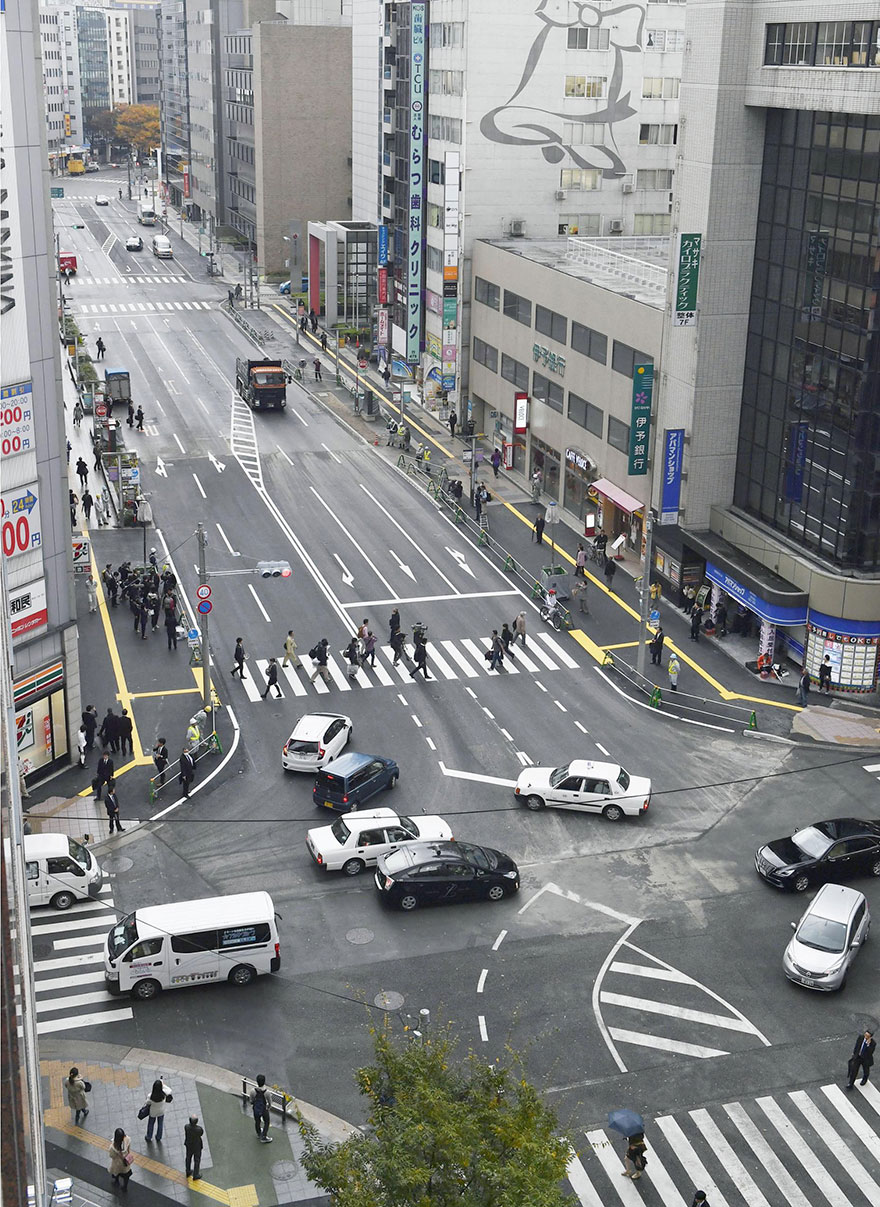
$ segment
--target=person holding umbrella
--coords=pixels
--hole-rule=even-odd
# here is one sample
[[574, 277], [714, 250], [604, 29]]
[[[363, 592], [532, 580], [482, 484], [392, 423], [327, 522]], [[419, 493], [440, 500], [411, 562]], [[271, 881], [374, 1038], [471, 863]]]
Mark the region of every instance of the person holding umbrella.
[[628, 1142], [624, 1158], [624, 1169], [621, 1176], [626, 1176], [634, 1180], [640, 1178], [647, 1161], [644, 1134], [644, 1120], [637, 1112], [627, 1109], [618, 1109], [608, 1113], [608, 1127], [626, 1137]]

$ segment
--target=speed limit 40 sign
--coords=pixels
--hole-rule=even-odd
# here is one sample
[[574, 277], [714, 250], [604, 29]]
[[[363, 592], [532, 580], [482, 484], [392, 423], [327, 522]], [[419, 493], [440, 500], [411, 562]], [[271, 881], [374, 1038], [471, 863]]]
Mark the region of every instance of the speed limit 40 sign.
[[41, 547], [41, 535], [40, 512], [38, 495], [39, 487], [38, 482], [7, 491], [0, 495], [0, 539], [3, 555], [9, 559]]

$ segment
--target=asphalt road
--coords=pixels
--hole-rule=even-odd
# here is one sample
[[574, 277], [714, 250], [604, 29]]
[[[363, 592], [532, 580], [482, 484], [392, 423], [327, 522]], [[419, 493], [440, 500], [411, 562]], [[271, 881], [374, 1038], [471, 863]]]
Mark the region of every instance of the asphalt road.
[[[869, 955], [858, 962], [844, 994], [826, 998], [794, 989], [781, 974], [781, 953], [803, 904], [767, 889], [753, 873], [754, 847], [820, 816], [876, 813], [876, 780], [844, 752], [804, 751], [687, 726], [630, 704], [609, 687], [586, 652], [564, 633], [544, 642], [532, 603], [377, 449], [321, 406], [321, 398], [292, 384], [286, 413], [251, 416], [233, 397], [234, 357], [255, 352], [217, 305], [226, 292], [204, 274], [204, 261], [171, 232], [176, 259], [159, 263], [148, 252], [124, 253], [135, 207], [117, 201], [115, 185], [102, 174], [71, 182], [56, 210], [64, 249], [78, 252], [81, 272], [68, 291], [84, 331], [108, 344], [106, 365], [128, 368], [148, 422], [129, 438], [140, 451], [157, 527], [191, 601], [196, 588], [194, 524], [208, 528], [210, 571], [250, 571], [257, 560], [287, 558], [295, 572], [289, 580], [264, 580], [245, 573], [212, 578], [215, 683], [241, 728], [241, 746], [216, 785], [121, 847], [114, 861], [116, 909], [204, 895], [267, 888], [281, 917], [283, 971], [242, 993], [225, 987], [172, 992], [108, 1026], [102, 1038], [198, 1057], [238, 1070], [260, 1068], [304, 1098], [357, 1122], [362, 1112], [350, 1073], [368, 1049], [367, 1027], [381, 993], [400, 993], [405, 1015], [426, 1007], [455, 1019], [464, 1041], [494, 1059], [509, 1041], [526, 1052], [529, 1071], [550, 1090], [566, 1122], [594, 1126], [620, 1088], [643, 1103], [690, 1105], [737, 1093], [791, 1077], [790, 1052], [857, 1032], [876, 1010], [877, 967]], [[311, 804], [311, 778], [283, 774], [279, 750], [298, 716], [311, 709], [338, 710], [353, 718], [356, 749], [393, 756], [401, 766], [400, 786], [382, 802], [408, 814], [441, 813], [458, 836], [497, 846], [519, 861], [524, 882], [519, 898], [398, 915], [380, 909], [369, 875], [348, 880], [319, 873], [305, 851], [305, 831], [326, 821]], [[281, 654], [285, 632], [293, 627], [302, 653], [326, 635], [337, 661], [349, 634], [365, 616], [383, 643], [395, 601], [408, 628], [416, 619], [429, 624], [432, 682], [404, 682], [381, 655], [385, 678], [367, 672], [367, 685], [296, 688], [283, 676], [284, 700], [262, 699], [229, 675], [234, 639], [243, 635], [255, 684], [264, 689], [258, 662]], [[532, 814], [517, 804], [509, 784], [526, 762], [555, 765], [573, 757], [608, 759], [653, 779], [654, 797], [646, 818], [617, 824], [561, 811]], [[479, 658], [491, 631], [525, 608], [533, 668], [490, 676]], [[124, 659], [153, 660], [153, 645], [132, 652], [125, 614], [112, 620]], [[145, 750], [171, 715], [160, 703], [141, 715]], [[98, 561], [118, 559], [121, 536], [96, 534]], [[86, 199], [102, 190], [114, 200], [97, 210]], [[72, 215], [86, 230], [63, 230]], [[188, 681], [175, 669], [169, 688]], [[878, 888], [861, 885], [874, 905]]]

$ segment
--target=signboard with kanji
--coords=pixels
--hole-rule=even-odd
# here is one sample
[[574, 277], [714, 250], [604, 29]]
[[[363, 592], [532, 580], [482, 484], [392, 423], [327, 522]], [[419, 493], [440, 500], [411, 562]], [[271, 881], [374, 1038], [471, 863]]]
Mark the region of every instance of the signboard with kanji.
[[677, 327], [696, 326], [696, 312], [702, 236], [698, 233], [686, 234], [682, 232], [679, 236], [679, 248], [673, 323]]
[[648, 463], [649, 433], [653, 386], [654, 366], [650, 365], [634, 365], [628, 475], [647, 475]]

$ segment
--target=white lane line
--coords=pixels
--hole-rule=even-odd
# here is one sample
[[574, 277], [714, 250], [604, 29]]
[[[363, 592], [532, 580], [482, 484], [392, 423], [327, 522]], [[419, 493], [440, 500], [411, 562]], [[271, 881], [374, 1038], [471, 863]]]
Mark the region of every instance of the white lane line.
[[488, 973], [488, 969], [484, 968], [481, 972], [478, 980], [476, 992], [481, 995], [484, 991], [484, 986]]
[[[731, 1175], [740, 1192], [750, 1207], [770, 1207], [769, 1203], [747, 1170], [707, 1111], [703, 1109], [689, 1111], [691, 1117], [714, 1152], [720, 1159], [726, 1171]], [[872, 1139], [876, 1140], [875, 1134], [871, 1132]]]
[[154, 399], [154, 404], [164, 417], [166, 413], [161, 403], [158, 399]]
[[198, 477], [194, 472], [192, 476], [197, 487], [203, 499], [207, 497]]
[[114, 995], [110, 994], [104, 989], [100, 991], [47, 999], [37, 1001], [36, 1010], [38, 1014], [74, 1008], [80, 1005], [87, 1006], [104, 1002], [109, 1003], [117, 1000]]
[[81, 1027], [104, 1025], [111, 1022], [127, 1020], [133, 1018], [133, 1011], [129, 1008], [118, 1010], [78, 1015], [64, 1019], [54, 1020], [46, 1020], [37, 1023], [37, 1034], [47, 1034], [65, 1030], [77, 1029]]
[[380, 647], [378, 651], [380, 656], [376, 663], [371, 666], [371, 669], [379, 680], [381, 685], [388, 686], [393, 685], [394, 679], [385, 668], [381, 660], [382, 651]]
[[294, 463], [286, 452], [279, 446], [277, 446], [278, 451], [292, 467]]
[[747, 1020], [692, 1009], [664, 1002], [650, 1000], [603, 990], [598, 997], [601, 1003], [639, 1010], [649, 1013], [748, 1034], [753, 1033], [754, 1029]]
[[845, 1093], [839, 1086], [833, 1085], [822, 1086], [822, 1093], [826, 1096], [837, 1112], [873, 1155], [876, 1150], [877, 1135], [874, 1131], [851, 1104]]
[[436, 750], [436, 745], [430, 737], [426, 736], [426, 742], [431, 750], [434, 751]]
[[196, 400], [206, 414], [210, 413], [208, 406], [204, 403], [205, 402], [198, 397]]
[[37, 993], [76, 987], [74, 986], [103, 982], [104, 978], [103, 970], [95, 969], [94, 971], [75, 975], [66, 976], [43, 980], [39, 980], [35, 982]]
[[[35, 973], [45, 972], [64, 969], [92, 964], [103, 964], [103, 952], [96, 952], [43, 960], [35, 962], [33, 966]], [[38, 979], [37, 986], [40, 983]]]
[[555, 705], [561, 712], [567, 713], [567, 708], [558, 700], [554, 700]]
[[416, 714], [411, 714], [411, 718], [417, 727], [422, 728], [422, 724], [420, 720]]
[[54, 941], [52, 945], [54, 950], [62, 951], [74, 949], [80, 947], [103, 946], [106, 940], [106, 932], [104, 935], [92, 936], [80, 936], [76, 938], [62, 939]]
[[444, 640], [438, 643], [433, 641], [432, 645], [435, 651], [437, 644], [441, 644], [450, 657], [455, 661], [466, 677], [471, 678], [478, 677], [478, 673], [471, 664], [457, 648], [454, 641]]
[[[728, 1202], [699, 1158], [677, 1121], [671, 1116], [656, 1117], [655, 1122], [659, 1125], [677, 1158], [687, 1173], [693, 1185], [706, 1189], [707, 1201], [722, 1207], [728, 1207]], [[658, 1187], [662, 1195], [662, 1187]], [[711, 1200], [707, 1197], [711, 1194]]]
[[337, 463], [342, 464], [341, 458], [335, 453], [323, 442], [321, 442], [322, 446], [330, 455]]
[[[621, 1166], [621, 1162], [614, 1148], [609, 1142], [604, 1131], [597, 1129], [584, 1133], [595, 1155], [606, 1173], [625, 1207], [642, 1207], [643, 1199], [629, 1178], [621, 1180], [621, 1176], [624, 1171]], [[649, 1161], [652, 1166], [651, 1176], [653, 1180], [653, 1162]], [[650, 1156], [656, 1157], [656, 1153], [651, 1153]], [[668, 1207], [674, 1207], [671, 1202]]]
[[[496, 598], [520, 594], [516, 589], [449, 594], [413, 597], [406, 597], [398, 595], [393, 595], [387, 598], [346, 603], [342, 605], [345, 609], [354, 608], [363, 608], [434, 602], [442, 602], [452, 600], [457, 602], [469, 599]], [[557, 669], [556, 665], [551, 663], [549, 669]]]
[[295, 696], [304, 696], [308, 693], [305, 684], [300, 677], [301, 672], [298, 672], [293, 666], [289, 665], [285, 667], [282, 665], [281, 670]]
[[604, 754], [606, 757], [610, 757], [609, 752], [603, 745], [597, 742], [596, 745], [600, 752]]
[[[245, 668], [245, 677], [241, 679], [241, 683], [250, 702], [254, 703], [262, 699], [261, 694], [252, 666], [248, 663]], [[250, 668], [250, 673], [247, 672]]]
[[728, 1051], [711, 1048], [707, 1046], [695, 1045], [641, 1032], [636, 1032], [625, 1029], [609, 1027], [608, 1032], [611, 1038], [619, 1042], [623, 1042], [638, 1046], [704, 1059], [729, 1055]]
[[304, 426], [308, 427], [309, 425], [307, 421], [300, 413], [297, 409], [291, 406], [290, 410]]
[[573, 1151], [566, 1166], [566, 1176], [582, 1207], [603, 1207], [602, 1202], [589, 1179], [584, 1168], [577, 1155]]
[[799, 1160], [804, 1169], [819, 1190], [833, 1207], [851, 1207], [852, 1200], [849, 1195], [841, 1192], [833, 1180], [786, 1117], [776, 1102], [769, 1096], [756, 1099], [756, 1103], [774, 1126], [779, 1135], [795, 1157]]
[[863, 765], [863, 769], [867, 772], [872, 773], [880, 772], [880, 763], [877, 764]]
[[233, 548], [220, 524], [216, 522], [216, 527], [222, 539], [230, 553], [234, 556], [238, 556], [237, 551]]
[[178, 445], [181, 453], [185, 455], [186, 451], [179, 437], [176, 432], [171, 434], [173, 434], [174, 438]]
[[471, 696], [472, 699], [476, 700], [477, 698], [476, 694], [468, 685], [465, 689], [467, 693]]
[[267, 622], [271, 622], [271, 619], [269, 615], [266, 611], [253, 585], [248, 583], [248, 587], [260, 611]]
[[495, 677], [499, 675], [498, 670], [489, 670], [489, 661], [483, 658], [484, 653], [488, 651], [471, 639], [461, 639], [461, 644], [471, 655], [478, 666], [482, 666], [488, 675]]
[[439, 762], [439, 766], [444, 776], [451, 778], [462, 779], [499, 786], [510, 787], [516, 787], [517, 780], [513, 780], [457, 770], [447, 768], [443, 762]]
[[93, 929], [102, 928], [108, 933], [116, 921], [116, 915], [112, 913], [107, 913], [96, 918], [92, 917], [79, 919], [75, 918], [70, 921], [48, 923], [44, 925], [31, 925], [31, 935], [50, 934], [61, 934], [80, 929]]
[[457, 671], [452, 668], [446, 660], [440, 653], [437, 647], [438, 643], [432, 642], [429, 651], [429, 656], [431, 660], [432, 669], [439, 670], [443, 677], [447, 680], [455, 680], [459, 677]]
[[537, 636], [539, 640], [549, 647], [555, 657], [565, 666], [570, 669], [577, 669], [579, 665], [562, 647], [553, 637], [548, 634], [540, 631]]
[[615, 961], [609, 966], [609, 971], [621, 973], [625, 975], [638, 976], [646, 978], [662, 980], [684, 984], [698, 985], [699, 983], [680, 971], [671, 968], [651, 967], [633, 964], [622, 961]]
[[516, 755], [523, 766], [532, 766], [532, 760], [526, 752], [522, 751], [516, 751]]
[[399, 702], [405, 706], [407, 706], [407, 701], [403, 693], [398, 693], [398, 698]]
[[389, 510], [385, 508], [361, 482], [360, 488], [384, 514], [398, 530], [401, 534], [436, 572], [452, 591], [458, 594], [458, 589], [452, 581], [444, 574], [428, 555], [424, 549], [394, 517]]
[[512, 735], [505, 728], [501, 728], [500, 732], [505, 739], [509, 741], [513, 741]]
[[550, 670], [555, 670], [559, 669], [556, 662], [551, 658], [537, 642], [533, 642], [529, 648], [531, 653]]
[[584, 734], [588, 734], [588, 730], [584, 727], [582, 723], [578, 721], [573, 722], [577, 728]]
[[[37, 921], [54, 918], [61, 920], [68, 920], [73, 916], [78, 916], [84, 913], [106, 910], [114, 904], [112, 900], [92, 900], [77, 902], [73, 915], [68, 911], [40, 910], [39, 914], [31, 914]], [[104, 885], [102, 891], [106, 889], [109, 894], [110, 885]], [[31, 910], [37, 907], [31, 906]]]
[[538, 680], [534, 680], [536, 684], [540, 690], [546, 693], [548, 689]]
[[497, 951], [509, 932], [505, 929], [500, 932], [493, 945], [491, 951]]
[[526, 670], [535, 673], [542, 671], [541, 666], [530, 658], [525, 650], [517, 645], [515, 653], [517, 663], [522, 665]]
[[488, 1035], [485, 1018], [483, 1015], [479, 1015], [478, 1020], [480, 1035], [482, 1042], [488, 1042]]
[[495, 720], [494, 714], [485, 706], [483, 706], [483, 710], [487, 717], [491, 720]]
[[336, 687], [341, 691], [351, 691], [351, 682], [347, 676], [347, 663], [344, 670], [337, 666], [334, 656], [330, 656], [327, 663], [328, 669]]
[[846, 1173], [852, 1178], [863, 1195], [867, 1198], [873, 1207], [880, 1207], [880, 1187], [867, 1171], [853, 1152], [806, 1093], [802, 1091], [789, 1092], [790, 1097], [816, 1133], [820, 1137]]
[[393, 593], [393, 588], [364, 550], [361, 544], [354, 536], [342, 523], [336, 515], [331, 507], [322, 497], [314, 487], [309, 487], [312, 493], [358, 552], [364, 559], [388, 591]]

